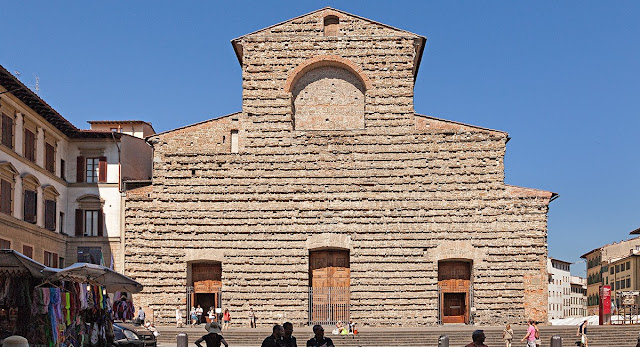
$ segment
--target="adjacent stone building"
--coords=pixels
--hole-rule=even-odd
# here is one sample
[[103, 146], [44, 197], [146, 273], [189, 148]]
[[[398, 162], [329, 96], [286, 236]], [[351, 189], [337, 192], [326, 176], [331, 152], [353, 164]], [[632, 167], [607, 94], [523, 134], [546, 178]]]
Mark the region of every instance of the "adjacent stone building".
[[504, 157], [508, 133], [417, 114], [414, 110], [413, 90], [426, 39], [421, 36], [328, 7], [232, 40], [232, 44], [242, 68], [243, 108], [240, 112], [151, 136], [148, 140], [154, 148], [154, 169], [152, 185], [128, 191], [126, 213], [126, 274], [145, 284], [135, 301], [152, 309], [157, 322], [172, 323], [176, 309], [196, 304], [229, 308], [239, 324], [252, 307], [261, 326], [287, 320], [296, 324], [329, 323], [350, 318], [365, 325], [399, 325], [410, 326], [455, 322], [485, 324], [547, 319], [547, 205], [556, 195], [550, 192], [504, 184]]

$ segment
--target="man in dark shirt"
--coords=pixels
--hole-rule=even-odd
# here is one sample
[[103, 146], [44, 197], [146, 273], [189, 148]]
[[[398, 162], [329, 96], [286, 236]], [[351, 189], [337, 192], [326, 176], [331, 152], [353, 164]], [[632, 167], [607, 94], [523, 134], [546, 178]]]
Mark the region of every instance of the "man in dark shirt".
[[266, 338], [265, 339], [262, 344], [261, 347], [284, 347], [283, 343], [282, 338], [284, 334], [284, 330], [282, 326], [278, 324], [276, 324], [273, 328], [272, 333], [273, 334]]
[[292, 336], [293, 330], [293, 324], [289, 322], [285, 322], [283, 325], [284, 331], [284, 335], [283, 339], [284, 345], [286, 347], [297, 347], [297, 345], [296, 338]]
[[472, 340], [473, 342], [465, 346], [466, 347], [487, 347], [484, 343], [485, 339], [485, 335], [483, 331], [484, 330], [475, 330], [472, 334]]
[[325, 338], [324, 335], [324, 330], [322, 326], [320, 325], [316, 325], [313, 327], [313, 331], [315, 335], [312, 339], [308, 340], [306, 346], [309, 347], [335, 347], [331, 339], [329, 338]]

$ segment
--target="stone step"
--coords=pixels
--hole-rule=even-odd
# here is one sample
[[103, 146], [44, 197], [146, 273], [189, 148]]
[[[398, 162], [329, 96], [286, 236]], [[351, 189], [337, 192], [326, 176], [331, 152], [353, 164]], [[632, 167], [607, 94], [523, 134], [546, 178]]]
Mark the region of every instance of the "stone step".
[[[346, 336], [327, 334], [338, 347], [386, 346], [391, 345], [412, 347], [437, 346], [439, 335], [449, 335], [450, 346], [463, 346], [470, 342], [471, 333], [476, 329], [483, 329], [487, 337], [486, 344], [490, 346], [500, 346], [505, 345], [501, 337], [503, 327], [446, 326], [438, 327], [403, 328], [395, 327], [364, 327], [357, 336]], [[603, 346], [610, 347], [635, 347], [640, 328], [636, 326], [589, 326], [589, 339], [591, 347]], [[232, 347], [260, 346], [263, 339], [270, 334], [270, 329], [262, 327], [257, 329], [239, 328], [232, 328], [222, 334]], [[543, 347], [549, 347], [552, 335], [560, 335], [563, 339], [563, 346], [574, 346], [578, 339], [575, 335], [578, 327], [570, 326], [540, 326]], [[158, 327], [160, 334], [158, 341], [162, 344], [172, 345], [176, 343], [176, 334], [181, 333], [187, 333], [190, 345], [198, 338], [206, 333], [204, 326], [192, 328]], [[306, 340], [312, 337], [311, 327], [296, 327], [294, 333], [300, 346], [304, 346]], [[514, 346], [520, 346], [519, 339], [526, 334], [526, 328], [522, 326], [514, 327]], [[326, 327], [326, 332], [331, 329]]]

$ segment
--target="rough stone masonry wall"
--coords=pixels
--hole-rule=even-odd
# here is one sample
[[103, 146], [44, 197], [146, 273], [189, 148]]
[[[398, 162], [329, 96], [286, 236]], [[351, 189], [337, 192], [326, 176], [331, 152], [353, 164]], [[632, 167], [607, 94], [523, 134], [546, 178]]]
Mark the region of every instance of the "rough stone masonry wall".
[[[413, 115], [413, 68], [415, 56], [414, 38], [403, 33], [384, 37], [367, 36], [366, 28], [350, 32], [357, 37], [302, 37], [298, 34], [312, 31], [303, 17], [301, 25], [285, 24], [276, 36], [251, 36], [243, 38], [243, 113], [159, 135], [151, 139], [155, 149], [153, 186], [129, 194], [126, 212], [126, 272], [146, 287], [135, 299], [153, 309], [161, 322], [172, 322], [176, 305], [184, 303], [187, 261], [216, 258], [222, 261], [223, 306], [229, 308], [236, 319], [245, 317], [251, 305], [264, 325], [289, 320], [298, 325], [306, 323], [308, 311], [308, 259], [310, 245], [322, 244], [322, 240], [340, 240], [351, 254], [351, 316], [362, 324], [415, 326], [437, 322], [437, 261], [456, 257], [473, 260], [472, 278], [478, 323], [519, 322], [537, 313], [524, 305], [526, 300], [546, 305], [546, 295], [535, 283], [546, 278], [546, 266], [539, 267], [542, 258], [546, 259], [546, 229], [547, 195], [504, 185], [503, 158], [508, 135]], [[366, 93], [365, 130], [293, 131], [290, 94], [282, 88], [291, 71], [310, 57], [336, 54], [360, 66], [373, 85]], [[232, 129], [240, 131], [240, 154], [233, 154], [218, 142]]]

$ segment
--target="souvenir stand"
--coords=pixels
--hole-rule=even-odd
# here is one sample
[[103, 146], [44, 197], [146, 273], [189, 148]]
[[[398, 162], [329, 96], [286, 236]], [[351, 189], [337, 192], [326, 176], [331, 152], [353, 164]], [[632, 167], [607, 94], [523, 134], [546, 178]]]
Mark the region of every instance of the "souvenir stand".
[[[86, 300], [88, 310], [84, 311], [86, 331], [82, 332], [82, 340], [77, 344], [73, 343], [72, 346], [109, 346], [113, 338], [111, 305], [108, 294], [120, 291], [127, 291], [135, 294], [142, 290], [142, 285], [128, 277], [103, 266], [85, 263], [76, 263], [55, 273], [51, 278], [62, 281], [66, 280], [80, 284], [79, 296], [81, 306]], [[63, 336], [62, 344], [71, 345], [64, 342], [69, 341], [68, 336], [73, 339], [73, 333]]]
[[47, 341], [41, 338], [46, 334], [41, 330], [48, 326], [48, 317], [44, 315], [33, 315], [32, 310], [33, 291], [36, 287], [44, 283], [48, 277], [56, 273], [57, 269], [49, 268], [13, 250], [1, 249], [0, 254], [0, 340], [12, 335], [19, 335], [25, 337], [33, 344], [43, 344]]
[[0, 250], [0, 339], [12, 335], [18, 335], [26, 337], [31, 345], [53, 346], [109, 346], [112, 339], [111, 305], [108, 298], [107, 291], [127, 290], [133, 292], [139, 292], [143, 287], [131, 279], [112, 270], [99, 265], [78, 263], [63, 269], [52, 269], [32, 260], [13, 250]]

